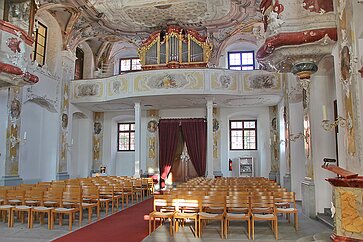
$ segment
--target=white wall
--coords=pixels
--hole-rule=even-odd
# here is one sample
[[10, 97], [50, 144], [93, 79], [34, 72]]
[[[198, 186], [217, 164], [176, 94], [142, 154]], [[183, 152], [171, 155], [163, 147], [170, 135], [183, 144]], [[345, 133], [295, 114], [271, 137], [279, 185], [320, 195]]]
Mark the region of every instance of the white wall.
[[[268, 177], [271, 167], [270, 147], [269, 142], [270, 135], [269, 126], [269, 107], [255, 107], [253, 108], [221, 108], [220, 110], [221, 146], [220, 154], [221, 156], [221, 170], [224, 176], [237, 176], [238, 170], [235, 164], [240, 156], [250, 156], [254, 157], [255, 167], [255, 176]], [[257, 119], [257, 151], [229, 151], [229, 120], [240, 120], [243, 119]], [[231, 173], [228, 169], [228, 159], [232, 159], [234, 163], [234, 169]]]
[[[314, 166], [314, 172], [316, 204], [317, 213], [323, 213], [325, 208], [330, 208], [332, 199], [332, 188], [330, 184], [324, 180], [328, 177], [335, 177], [335, 174], [326, 170], [321, 168], [323, 158], [336, 158], [334, 130], [328, 132], [323, 129], [321, 121], [322, 119], [322, 105], [326, 105], [328, 116], [330, 123], [333, 119], [333, 101], [335, 98], [335, 81], [331, 73], [327, 71], [322, 71], [312, 76], [311, 95], [311, 121], [312, 149], [312, 154]], [[320, 105], [313, 105], [318, 103]]]
[[27, 131], [27, 139], [25, 143], [21, 144], [19, 160], [19, 176], [24, 179], [24, 183], [31, 183], [41, 181], [47, 181], [54, 180], [56, 176], [56, 169], [58, 149], [59, 136], [58, 132], [59, 128], [58, 122], [59, 118], [57, 113], [51, 113], [43, 107], [31, 102], [26, 102], [23, 106], [22, 115], [21, 134]]
[[[305, 161], [304, 142], [304, 138], [300, 138], [290, 142], [291, 167], [291, 190], [295, 192], [297, 201], [302, 199], [301, 195], [301, 184], [304, 179], [306, 175]], [[290, 130], [290, 134], [296, 135], [299, 133], [304, 133], [303, 122], [303, 110], [302, 101], [297, 103], [290, 103], [289, 106]]]

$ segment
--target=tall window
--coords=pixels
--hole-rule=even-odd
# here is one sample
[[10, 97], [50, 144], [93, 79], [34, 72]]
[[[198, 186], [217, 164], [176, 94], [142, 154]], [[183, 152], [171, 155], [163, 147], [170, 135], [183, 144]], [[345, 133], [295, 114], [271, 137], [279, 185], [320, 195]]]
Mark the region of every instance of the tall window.
[[257, 121], [255, 120], [231, 120], [230, 123], [230, 150], [256, 150], [257, 148]]
[[254, 53], [253, 51], [241, 51], [237, 52], [228, 52], [228, 69], [237, 70], [253, 70], [255, 66]]
[[135, 149], [135, 123], [118, 123], [118, 151], [134, 151]]
[[142, 69], [141, 68], [140, 59], [138, 58], [129, 58], [125, 59], [120, 59], [120, 66], [119, 71], [120, 69], [120, 74], [134, 71], [138, 71]]
[[75, 75], [74, 79], [76, 80], [83, 79], [83, 74], [84, 58], [84, 54], [83, 50], [77, 47], [76, 50], [76, 58], [77, 58], [75, 62]]
[[47, 27], [38, 21], [36, 21], [35, 25], [37, 26], [36, 28], [35, 35], [35, 39], [33, 47], [33, 61], [35, 61], [36, 60], [39, 65], [42, 66], [45, 64], [46, 43], [47, 37]]

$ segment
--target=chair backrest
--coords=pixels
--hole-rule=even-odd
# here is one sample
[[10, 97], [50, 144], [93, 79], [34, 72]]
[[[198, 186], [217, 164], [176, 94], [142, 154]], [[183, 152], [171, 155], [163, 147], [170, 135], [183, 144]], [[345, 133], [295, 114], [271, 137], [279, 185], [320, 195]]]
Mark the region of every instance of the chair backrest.
[[201, 196], [191, 195], [179, 195], [177, 199], [173, 201], [176, 201], [176, 203], [174, 203], [176, 206], [176, 210], [182, 211], [184, 213], [198, 212], [202, 210], [202, 207]]
[[99, 200], [100, 198], [99, 191], [97, 187], [83, 187], [82, 190], [82, 197], [83, 199], [87, 198], [85, 199]]
[[201, 197], [202, 209], [204, 211], [211, 211], [217, 213], [225, 213], [226, 211], [226, 196], [224, 195], [214, 195], [212, 196], [205, 196]]
[[61, 205], [62, 207], [65, 202], [68, 203], [74, 204], [75, 207], [82, 206], [82, 193], [78, 191], [64, 191], [62, 194]]
[[32, 201], [39, 201], [40, 205], [41, 204], [43, 203], [44, 191], [40, 190], [35, 190], [31, 189], [33, 190], [27, 190], [25, 193], [25, 201], [31, 200]]
[[227, 212], [236, 213], [243, 213], [247, 214], [250, 213], [251, 207], [251, 199], [250, 195], [246, 194], [240, 195], [242, 194], [231, 194], [233, 195], [228, 195], [226, 198], [226, 210]]
[[154, 199], [153, 204], [154, 211], [172, 211], [176, 210], [177, 203], [176, 198], [175, 196], [171, 195], [154, 195]]
[[295, 209], [296, 207], [296, 205], [295, 192], [289, 192], [284, 191], [280, 192], [274, 192], [273, 194], [275, 198], [275, 203], [286, 204], [292, 204]]
[[6, 199], [7, 197], [7, 201], [9, 204], [11, 200], [19, 200], [23, 203], [24, 203], [25, 195], [25, 190], [7, 190]]
[[272, 213], [276, 214], [275, 204], [275, 200], [273, 196], [263, 196], [265, 195], [260, 196], [252, 195], [251, 198], [251, 212], [254, 213]]

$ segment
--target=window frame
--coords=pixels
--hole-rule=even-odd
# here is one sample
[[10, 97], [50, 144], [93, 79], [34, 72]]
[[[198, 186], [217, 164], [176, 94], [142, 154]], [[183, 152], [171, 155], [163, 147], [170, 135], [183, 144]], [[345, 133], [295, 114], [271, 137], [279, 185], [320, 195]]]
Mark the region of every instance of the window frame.
[[[141, 69], [135, 69], [137, 70], [132, 69], [132, 60], [139, 60], [139, 62], [141, 61], [140, 58], [136, 57], [132, 57], [128, 58], [120, 58], [119, 61], [119, 74], [123, 74], [131, 72], [135, 72], [143, 70]], [[121, 68], [121, 64], [122, 60], [130, 60], [130, 69], [126, 71], [122, 71]], [[140, 68], [142, 68], [141, 66], [141, 62], [140, 64]]]
[[[256, 69], [255, 52], [253, 51], [232, 51], [227, 53], [228, 69], [232, 70], [236, 70], [235, 69], [231, 69], [231, 67], [240, 67], [241, 69], [241, 71], [250, 71], [248, 70], [244, 70], [241, 68], [246, 67], [251, 67], [252, 65], [253, 69], [251, 70], [255, 70]], [[241, 65], [231, 65], [230, 62], [230, 54], [240, 54]], [[248, 53], [252, 53], [253, 57], [253, 64], [243, 64], [242, 61], [242, 55]]]
[[[135, 149], [131, 149], [131, 133], [135, 133], [135, 128], [133, 131], [131, 128], [132, 123], [135, 127], [135, 122], [119, 122], [121, 123], [117, 123], [117, 152], [124, 152], [135, 151]], [[120, 133], [128, 133], [129, 135], [129, 143], [128, 141], [129, 146], [127, 150], [120, 150]], [[129, 129], [127, 130], [120, 130], [120, 125], [124, 125], [127, 124], [129, 125]], [[134, 142], [134, 146], [135, 148], [135, 144]]]
[[[38, 25], [39, 25], [45, 29], [45, 35], [43, 36], [39, 33], [38, 32], [39, 28], [36, 28], [35, 32], [34, 33], [34, 41], [33, 46], [34, 44], [33, 50], [32, 52], [33, 56], [32, 60], [34, 61], [36, 60], [38, 55], [40, 56], [42, 56], [42, 62], [44, 63], [38, 63], [39, 66], [41, 66], [45, 65], [46, 55], [47, 39], [48, 29], [46, 25], [42, 23], [38, 20], [35, 20], [37, 26]], [[38, 45], [43, 47], [44, 49], [44, 51], [43, 56], [39, 54], [38, 54], [37, 49]], [[43, 37], [44, 37], [44, 46], [39, 44], [38, 41], [38, 39], [39, 35]]]
[[[84, 51], [79, 47], [77, 47], [76, 50], [76, 55], [77, 59], [75, 61], [75, 68], [74, 79], [77, 80], [81, 80], [83, 79], [84, 69]], [[79, 69], [79, 76], [75, 74], [77, 74], [78, 67]]]
[[[229, 150], [233, 151], [244, 150], [242, 151], [258, 150], [258, 145], [257, 147], [258, 142], [257, 131], [257, 120], [253, 120], [249, 119], [247, 120], [229, 120]], [[255, 149], [246, 149], [244, 135], [244, 131], [248, 130], [254, 130], [255, 132]], [[235, 130], [242, 131], [242, 149], [233, 149], [232, 146], [232, 131], [237, 131]], [[242, 122], [242, 128], [232, 128], [231, 126], [232, 122]], [[245, 128], [245, 122], [254, 122], [255, 124], [255, 128]]]

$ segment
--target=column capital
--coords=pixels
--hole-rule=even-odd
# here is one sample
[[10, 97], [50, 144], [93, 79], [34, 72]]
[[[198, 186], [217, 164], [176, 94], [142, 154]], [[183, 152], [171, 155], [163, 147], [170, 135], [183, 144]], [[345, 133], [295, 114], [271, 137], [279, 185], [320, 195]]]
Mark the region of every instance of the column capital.
[[314, 62], [310, 62], [306, 61], [308, 62], [302, 62], [294, 64], [292, 68], [291, 72], [296, 75], [301, 79], [310, 79], [311, 75], [316, 72], [317, 72], [318, 68], [318, 67]]

